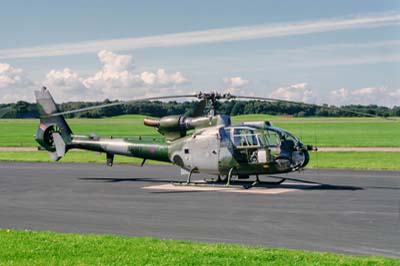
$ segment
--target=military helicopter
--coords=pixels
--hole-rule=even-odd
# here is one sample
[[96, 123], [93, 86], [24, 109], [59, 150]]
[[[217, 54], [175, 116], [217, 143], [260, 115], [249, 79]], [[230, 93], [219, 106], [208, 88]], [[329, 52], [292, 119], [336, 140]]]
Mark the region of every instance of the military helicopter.
[[[129, 101], [123, 101], [79, 109], [70, 111], [60, 112], [53, 98], [48, 90], [44, 87], [39, 91], [35, 91], [35, 95], [41, 116], [35, 139], [41, 147], [48, 151], [53, 160], [58, 161], [71, 149], [80, 149], [106, 153], [106, 162], [109, 167], [113, 165], [114, 155], [120, 155], [143, 158], [142, 167], [147, 159], [172, 163], [187, 172], [187, 181], [182, 183], [192, 185], [191, 177], [193, 173], [202, 173], [216, 176], [213, 183], [218, 183], [228, 186], [235, 181], [249, 181], [254, 185], [266, 183], [281, 184], [286, 178], [282, 178], [275, 182], [269, 182], [261, 181], [259, 176], [285, 173], [302, 170], [308, 163], [310, 158], [308, 151], [316, 149], [312, 146], [303, 144], [298, 137], [283, 129], [273, 126], [269, 121], [251, 122], [246, 122], [239, 124], [232, 124], [229, 116], [216, 114], [216, 104], [218, 100], [247, 99], [270, 101], [278, 101], [275, 99], [258, 97], [236, 96], [228, 93], [222, 94], [216, 92], [146, 98]], [[144, 125], [155, 128], [163, 136], [162, 140], [137, 136], [120, 138], [114, 137], [99, 137], [95, 135], [74, 135], [63, 115], [123, 104], [131, 104], [138, 101], [144, 101], [193, 97], [200, 100], [195, 109], [192, 117], [180, 115], [166, 116], [159, 119], [144, 118]], [[208, 102], [210, 107], [207, 115], [203, 115]], [[254, 175], [255, 181], [250, 180]]]

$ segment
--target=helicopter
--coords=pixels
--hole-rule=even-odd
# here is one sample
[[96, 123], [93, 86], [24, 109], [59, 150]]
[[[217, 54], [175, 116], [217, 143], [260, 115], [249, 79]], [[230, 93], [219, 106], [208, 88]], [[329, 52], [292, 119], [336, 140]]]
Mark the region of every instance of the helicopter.
[[[48, 89], [44, 86], [40, 91], [34, 91], [40, 115], [40, 123], [35, 135], [35, 139], [42, 149], [47, 150], [54, 161], [58, 161], [71, 149], [89, 150], [106, 154], [106, 164], [112, 167], [115, 155], [131, 156], [143, 159], [141, 167], [147, 159], [171, 163], [177, 166], [187, 173], [187, 180], [181, 184], [191, 185], [195, 183], [191, 179], [192, 173], [201, 173], [215, 176], [214, 183], [221, 183], [226, 186], [230, 186], [234, 181], [247, 181], [252, 182], [252, 186], [265, 183], [279, 184], [285, 181], [284, 177], [275, 182], [260, 181], [260, 176], [286, 173], [302, 170], [310, 160], [309, 151], [317, 149], [313, 146], [303, 144], [300, 139], [286, 130], [276, 127], [270, 121], [250, 122], [245, 122], [238, 124], [232, 124], [230, 116], [216, 114], [216, 104], [218, 100], [245, 99], [252, 99], [268, 101], [277, 101], [276, 99], [245, 96], [236, 96], [229, 93], [222, 94], [217, 92], [189, 94], [185, 95], [153, 97], [126, 101], [122, 101], [62, 112], [61, 113]], [[184, 98], [193, 97], [200, 100], [195, 109], [192, 117], [181, 115], [164, 116], [159, 119], [145, 118], [144, 125], [155, 128], [162, 135], [162, 139], [137, 136], [119, 138], [115, 137], [100, 137], [96, 135], [75, 135], [65, 120], [64, 115], [123, 104], [131, 104], [135, 102], [168, 99]], [[207, 115], [203, 114], [208, 102], [210, 106]], [[257, 177], [255, 181], [250, 181], [253, 176]]]

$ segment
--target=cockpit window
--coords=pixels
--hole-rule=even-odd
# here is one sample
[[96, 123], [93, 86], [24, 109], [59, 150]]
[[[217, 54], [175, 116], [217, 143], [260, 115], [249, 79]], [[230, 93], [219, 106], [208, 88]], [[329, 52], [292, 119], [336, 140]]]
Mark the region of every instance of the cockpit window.
[[265, 131], [265, 135], [268, 145], [268, 147], [276, 147], [280, 146], [281, 140], [280, 135], [276, 132], [271, 130], [267, 130]]
[[260, 146], [260, 141], [257, 134], [256, 134], [254, 130], [246, 128], [234, 128], [233, 131], [232, 141], [235, 146], [239, 147]]
[[295, 143], [299, 141], [296, 137], [285, 131], [284, 131], [283, 135], [285, 139], [290, 140], [291, 140]]

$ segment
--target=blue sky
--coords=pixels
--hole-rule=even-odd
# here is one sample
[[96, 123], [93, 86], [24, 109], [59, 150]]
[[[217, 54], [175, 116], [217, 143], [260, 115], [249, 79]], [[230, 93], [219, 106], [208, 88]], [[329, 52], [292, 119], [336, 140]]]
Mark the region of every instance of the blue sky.
[[0, 13], [0, 102], [11, 102], [20, 99], [33, 101], [32, 90], [46, 84], [59, 101], [113, 98], [124, 99], [154, 95], [208, 90], [229, 91], [239, 94], [250, 94], [317, 103], [327, 102], [334, 104], [360, 103], [365, 104], [400, 105], [400, 1], [363, 1], [352, 1], [173, 1], [64, 1], [56, 4], [52, 1], [3, 1]]

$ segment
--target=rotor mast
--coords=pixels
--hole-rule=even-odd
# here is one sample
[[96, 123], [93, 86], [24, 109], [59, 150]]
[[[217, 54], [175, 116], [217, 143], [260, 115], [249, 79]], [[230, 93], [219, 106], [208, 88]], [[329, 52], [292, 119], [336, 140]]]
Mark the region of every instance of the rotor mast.
[[209, 116], [213, 116], [216, 115], [216, 107], [218, 100], [225, 99], [223, 100], [228, 100], [236, 97], [232, 95], [229, 93], [219, 93], [215, 91], [213, 91], [208, 93], [200, 92], [195, 96], [199, 99], [204, 100], [210, 103], [210, 105], [208, 113]]

